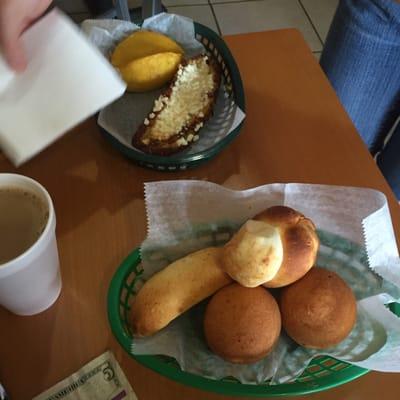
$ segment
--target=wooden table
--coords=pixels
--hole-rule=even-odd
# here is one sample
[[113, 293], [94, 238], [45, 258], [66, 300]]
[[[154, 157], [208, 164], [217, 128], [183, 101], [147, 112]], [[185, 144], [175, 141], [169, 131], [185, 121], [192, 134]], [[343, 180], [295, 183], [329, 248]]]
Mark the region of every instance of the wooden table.
[[[295, 29], [226, 37], [226, 41], [234, 54], [242, 74], [247, 102], [247, 118], [245, 127], [237, 140], [211, 162], [195, 170], [174, 174], [158, 173], [140, 168], [124, 158], [102, 138], [93, 119], [89, 119], [17, 171], [0, 155], [0, 171], [17, 172], [35, 178], [47, 188], [54, 200], [57, 217], [57, 233], [63, 280], [63, 291], [57, 303], [47, 311], [34, 317], [18, 317], [0, 309], [0, 379], [15, 400], [28, 399], [51, 386], [106, 350], [112, 349], [136, 392], [140, 400], [220, 400], [225, 397], [204, 392], [172, 382], [141, 366], [123, 352], [111, 333], [106, 316], [106, 294], [111, 277], [122, 259], [144, 239], [146, 230], [143, 195], [143, 182], [167, 179], [205, 179], [231, 188], [242, 189], [273, 182], [303, 182], [371, 187], [382, 191], [388, 196], [396, 235], [400, 238], [400, 211], [395, 198], [358, 135], [301, 35]], [[356, 381], [312, 397], [316, 400], [398, 399], [399, 375], [378, 373], [370, 373]]]

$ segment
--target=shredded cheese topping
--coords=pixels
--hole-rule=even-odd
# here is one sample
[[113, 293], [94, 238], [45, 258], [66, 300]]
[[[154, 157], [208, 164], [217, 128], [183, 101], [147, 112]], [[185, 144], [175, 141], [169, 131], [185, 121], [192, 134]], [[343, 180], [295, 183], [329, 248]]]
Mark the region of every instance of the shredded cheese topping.
[[[208, 57], [205, 56], [194, 59], [184, 66], [180, 66], [177, 73], [177, 78], [173, 87], [170, 97], [160, 96], [154, 103], [153, 113], [160, 111], [153, 126], [148, 129], [142, 139], [144, 143], [148, 140], [167, 140], [181, 131], [188, 123], [192, 117], [204, 117], [203, 110], [209, 102], [208, 93], [213, 91], [215, 85], [211, 68], [207, 63]], [[196, 126], [195, 131], [199, 130], [204, 124], [200, 123]], [[186, 145], [187, 143], [185, 139], [181, 140], [178, 145]], [[149, 117], [152, 118], [152, 113]]]

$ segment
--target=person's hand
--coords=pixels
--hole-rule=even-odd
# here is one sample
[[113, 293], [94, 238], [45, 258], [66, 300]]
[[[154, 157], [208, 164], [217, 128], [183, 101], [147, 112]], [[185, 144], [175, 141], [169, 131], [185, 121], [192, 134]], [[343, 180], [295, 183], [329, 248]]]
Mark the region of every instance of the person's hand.
[[48, 8], [52, 0], [0, 0], [0, 44], [1, 50], [10, 66], [17, 72], [23, 71], [26, 67], [27, 62], [22, 42], [20, 37], [24, 30]]

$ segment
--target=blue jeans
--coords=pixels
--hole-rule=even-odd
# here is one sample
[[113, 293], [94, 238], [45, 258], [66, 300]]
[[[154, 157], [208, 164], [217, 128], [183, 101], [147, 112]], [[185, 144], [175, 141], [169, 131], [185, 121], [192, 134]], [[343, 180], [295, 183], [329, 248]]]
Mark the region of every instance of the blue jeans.
[[339, 4], [328, 35], [320, 63], [343, 105], [366, 144], [373, 155], [377, 154], [378, 165], [381, 169], [396, 195], [400, 200], [400, 123], [385, 145], [385, 138], [400, 114], [400, 4], [393, 0], [341, 0]]

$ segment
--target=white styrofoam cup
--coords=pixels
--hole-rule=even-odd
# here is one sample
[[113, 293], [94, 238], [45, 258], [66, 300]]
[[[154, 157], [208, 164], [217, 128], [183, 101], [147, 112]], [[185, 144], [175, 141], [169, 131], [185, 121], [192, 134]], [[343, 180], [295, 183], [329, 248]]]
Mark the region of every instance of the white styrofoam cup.
[[44, 187], [32, 179], [22, 175], [4, 173], [0, 173], [0, 187], [14, 187], [29, 191], [44, 201], [48, 208], [49, 214], [46, 226], [41, 235], [33, 245], [17, 257], [5, 263], [0, 265], [0, 305], [12, 312], [19, 315], [31, 315], [39, 313], [50, 307], [57, 299], [61, 291], [61, 280], [58, 253], [55, 234], [56, 220], [53, 204], [49, 194]]

